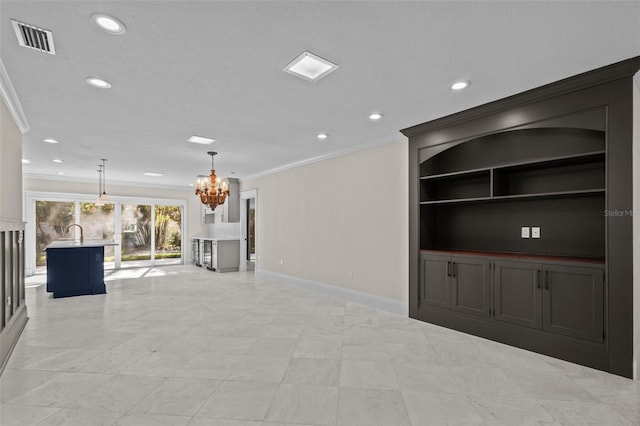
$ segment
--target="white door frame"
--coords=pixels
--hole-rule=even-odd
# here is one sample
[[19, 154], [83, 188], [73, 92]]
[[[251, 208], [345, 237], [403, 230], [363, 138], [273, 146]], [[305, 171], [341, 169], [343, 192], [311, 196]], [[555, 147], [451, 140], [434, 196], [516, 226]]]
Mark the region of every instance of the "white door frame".
[[[258, 211], [258, 202], [257, 189], [252, 189], [250, 190], [240, 192], [240, 220], [241, 226], [240, 249], [240, 271], [246, 271], [248, 262], [246, 258], [247, 248], [247, 220], [248, 214], [246, 201], [250, 199], [255, 199], [255, 210]], [[257, 253], [258, 249], [256, 243], [256, 257], [255, 266], [257, 269], [257, 260], [258, 258]], [[255, 219], [256, 237], [257, 242], [257, 213]]]

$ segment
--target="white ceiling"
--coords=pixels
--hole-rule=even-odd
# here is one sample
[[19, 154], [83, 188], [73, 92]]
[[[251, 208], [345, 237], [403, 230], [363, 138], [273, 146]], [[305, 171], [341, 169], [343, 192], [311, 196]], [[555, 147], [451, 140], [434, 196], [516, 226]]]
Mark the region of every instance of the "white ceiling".
[[[67, 178], [96, 180], [98, 159], [107, 157], [107, 183], [122, 182], [187, 187], [199, 173], [208, 173], [210, 160], [205, 151], [216, 150], [217, 175], [245, 178], [294, 163], [398, 139], [400, 129], [491, 101], [640, 54], [640, 2], [311, 2], [117, 1], [0, 1], [0, 55], [32, 129], [24, 137], [23, 154], [32, 162], [22, 167], [26, 174], [56, 176], [62, 170]], [[337, 70], [314, 84], [281, 71], [286, 64], [306, 49], [339, 65]], [[54, 56], [19, 47], [10, 22], [11, 18], [53, 31], [56, 51]], [[89, 19], [95, 11], [115, 16], [128, 27], [124, 36], [108, 35]], [[84, 83], [88, 76], [99, 76], [114, 84], [110, 90], [99, 90]], [[192, 134], [217, 138], [213, 146], [187, 144], [186, 140]], [[448, 85], [459, 79], [469, 79], [472, 86], [461, 92], [450, 92]], [[385, 114], [380, 122], [370, 122], [367, 117], [374, 110]], [[144, 171], [165, 173], [163, 177], [144, 177]], [[315, 139], [320, 131], [331, 135], [325, 142]], [[42, 142], [45, 137], [60, 140], [56, 146]], [[59, 164], [51, 162], [55, 157], [65, 161]]]

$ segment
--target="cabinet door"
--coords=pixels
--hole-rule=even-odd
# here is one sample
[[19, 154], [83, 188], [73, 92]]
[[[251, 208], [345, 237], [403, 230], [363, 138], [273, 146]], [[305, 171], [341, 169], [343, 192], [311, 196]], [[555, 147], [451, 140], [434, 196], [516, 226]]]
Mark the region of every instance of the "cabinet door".
[[512, 261], [496, 260], [494, 276], [495, 290], [494, 300], [495, 306], [495, 319], [504, 322], [538, 329], [542, 327], [541, 288], [541, 272], [542, 267], [540, 264]]
[[229, 193], [229, 195], [226, 200], [222, 207], [221, 221], [226, 223], [239, 222], [240, 220], [240, 210], [239, 179], [235, 178], [227, 178]]
[[419, 305], [425, 304], [450, 309], [451, 305], [451, 294], [449, 273], [450, 263], [450, 257], [427, 254], [421, 254], [420, 259], [420, 278], [419, 301]]
[[487, 257], [481, 258], [453, 257], [451, 269], [452, 297], [452, 310], [485, 317], [490, 317], [490, 298], [491, 286], [490, 261]]
[[599, 342], [604, 341], [604, 290], [603, 269], [599, 268], [558, 265], [544, 265], [543, 330], [563, 335]]

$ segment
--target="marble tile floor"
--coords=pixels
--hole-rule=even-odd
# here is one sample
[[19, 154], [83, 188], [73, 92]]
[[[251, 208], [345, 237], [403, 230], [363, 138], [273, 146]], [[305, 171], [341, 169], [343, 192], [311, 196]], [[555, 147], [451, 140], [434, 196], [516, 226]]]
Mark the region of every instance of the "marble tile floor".
[[284, 426], [319, 425], [352, 426], [526, 425], [640, 425], [640, 382], [634, 381], [355, 304], [242, 272], [217, 274], [188, 265], [153, 268], [140, 278], [118, 278], [107, 282], [108, 294], [54, 299], [34, 280], [27, 291], [30, 320], [0, 380], [0, 424], [4, 425], [97, 425]]

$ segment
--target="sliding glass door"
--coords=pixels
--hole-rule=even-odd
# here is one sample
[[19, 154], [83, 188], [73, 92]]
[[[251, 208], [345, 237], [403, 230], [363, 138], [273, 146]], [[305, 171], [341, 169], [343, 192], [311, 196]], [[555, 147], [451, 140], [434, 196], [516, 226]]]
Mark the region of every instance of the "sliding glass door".
[[[92, 202], [80, 202], [80, 214], [78, 223], [83, 227], [85, 240], [106, 240], [113, 241], [115, 234], [115, 204], [109, 203], [99, 206]], [[114, 246], [105, 246], [104, 253], [105, 269], [114, 269], [115, 251]]]
[[152, 212], [151, 205], [127, 204], [121, 204], [121, 239], [120, 243], [122, 267], [150, 266], [152, 262], [152, 235], [151, 231], [152, 227], [151, 223], [152, 219], [151, 214]]
[[66, 228], [74, 223], [82, 226], [85, 240], [104, 240], [117, 241], [118, 245], [105, 247], [105, 269], [112, 269], [174, 264], [181, 264], [183, 260], [183, 238], [186, 201], [180, 200], [163, 200], [157, 203], [152, 200], [127, 197], [110, 197], [110, 202], [102, 206], [96, 206], [94, 202], [74, 195], [39, 193], [27, 192], [27, 233], [35, 236], [27, 241], [27, 274], [42, 273], [46, 272], [46, 256], [45, 247], [52, 242], [67, 239], [71, 240], [80, 238], [79, 228], [74, 227], [65, 233]]
[[181, 239], [182, 207], [175, 205], [171, 206], [167, 205], [156, 205], [154, 221], [155, 227], [155, 256], [156, 264], [179, 264], [182, 262], [181, 255]]
[[[36, 260], [35, 264], [38, 269], [42, 267], [46, 266], [46, 254], [45, 250], [46, 246], [52, 242], [67, 238], [74, 239], [74, 234], [68, 235], [65, 231], [67, 226], [75, 222], [75, 202], [43, 201], [37, 200], [35, 207], [35, 218]], [[76, 233], [76, 228], [71, 231]]]

